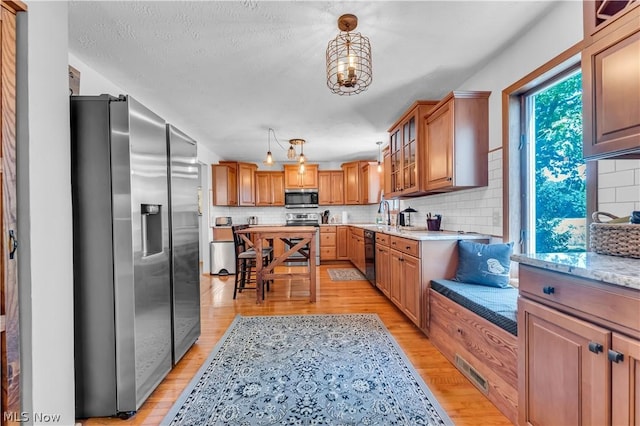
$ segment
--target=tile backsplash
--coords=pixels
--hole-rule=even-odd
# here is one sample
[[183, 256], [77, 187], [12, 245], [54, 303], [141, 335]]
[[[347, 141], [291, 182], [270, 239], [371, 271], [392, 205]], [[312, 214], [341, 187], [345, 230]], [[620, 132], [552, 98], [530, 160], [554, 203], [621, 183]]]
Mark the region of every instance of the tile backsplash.
[[487, 187], [463, 190], [455, 192], [402, 200], [400, 207], [401, 211], [409, 206], [419, 211], [411, 214], [411, 221], [413, 226], [426, 226], [426, 219], [429, 212], [433, 214], [442, 214], [441, 228], [445, 230], [454, 231], [477, 232], [497, 236], [502, 236], [502, 197], [503, 193], [502, 176], [502, 148], [489, 152], [488, 163], [489, 182]]
[[640, 210], [640, 160], [632, 159], [627, 160], [598, 160], [598, 211], [603, 211], [622, 217], [630, 215], [631, 211]]

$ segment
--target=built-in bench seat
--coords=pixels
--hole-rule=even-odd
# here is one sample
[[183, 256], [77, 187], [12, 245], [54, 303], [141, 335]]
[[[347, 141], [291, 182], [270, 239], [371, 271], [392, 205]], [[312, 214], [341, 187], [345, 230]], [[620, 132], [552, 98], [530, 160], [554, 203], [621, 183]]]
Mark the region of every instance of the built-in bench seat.
[[432, 289], [491, 322], [501, 328], [517, 337], [517, 305], [518, 289], [513, 287], [503, 288], [499, 288], [477, 285], [473, 285], [450, 280], [431, 280], [431, 287]]
[[446, 280], [432, 280], [429, 292], [429, 339], [443, 354], [450, 361], [474, 383], [501, 412], [515, 424], [517, 423], [517, 322], [516, 318], [518, 290], [512, 287], [504, 288], [497, 288]]

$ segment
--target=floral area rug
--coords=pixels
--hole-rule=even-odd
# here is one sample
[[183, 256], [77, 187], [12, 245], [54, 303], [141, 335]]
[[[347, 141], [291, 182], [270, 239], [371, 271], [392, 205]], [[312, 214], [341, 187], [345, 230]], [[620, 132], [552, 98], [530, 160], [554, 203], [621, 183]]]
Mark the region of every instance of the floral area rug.
[[376, 314], [351, 314], [347, 315], [321, 315], [237, 317], [193, 380], [164, 419], [162, 425], [449, 425], [453, 424]]
[[332, 281], [339, 281], [362, 280], [367, 280], [360, 272], [360, 271], [354, 268], [342, 268], [340, 269], [326, 269]]

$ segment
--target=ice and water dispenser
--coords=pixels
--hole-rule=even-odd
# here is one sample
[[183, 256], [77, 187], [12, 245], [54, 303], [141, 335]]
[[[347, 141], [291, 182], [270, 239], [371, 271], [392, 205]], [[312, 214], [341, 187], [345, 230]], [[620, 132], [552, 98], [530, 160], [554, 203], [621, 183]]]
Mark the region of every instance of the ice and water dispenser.
[[162, 217], [161, 212], [162, 206], [158, 204], [141, 204], [141, 211], [142, 247], [142, 257], [146, 257], [163, 252], [162, 229]]

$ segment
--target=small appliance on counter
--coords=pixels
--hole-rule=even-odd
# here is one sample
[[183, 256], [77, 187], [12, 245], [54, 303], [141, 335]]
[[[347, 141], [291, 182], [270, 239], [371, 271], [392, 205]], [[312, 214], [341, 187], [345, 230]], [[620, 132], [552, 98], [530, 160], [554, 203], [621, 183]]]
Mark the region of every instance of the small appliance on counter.
[[411, 226], [410, 214], [413, 213], [417, 213], [417, 210], [414, 209], [409, 206], [409, 207], [403, 210], [399, 213], [399, 226]]
[[232, 218], [228, 216], [224, 217], [216, 217], [215, 220], [215, 226], [232, 226]]
[[257, 225], [258, 223], [258, 216], [249, 216], [247, 220], [247, 223], [250, 225]]

